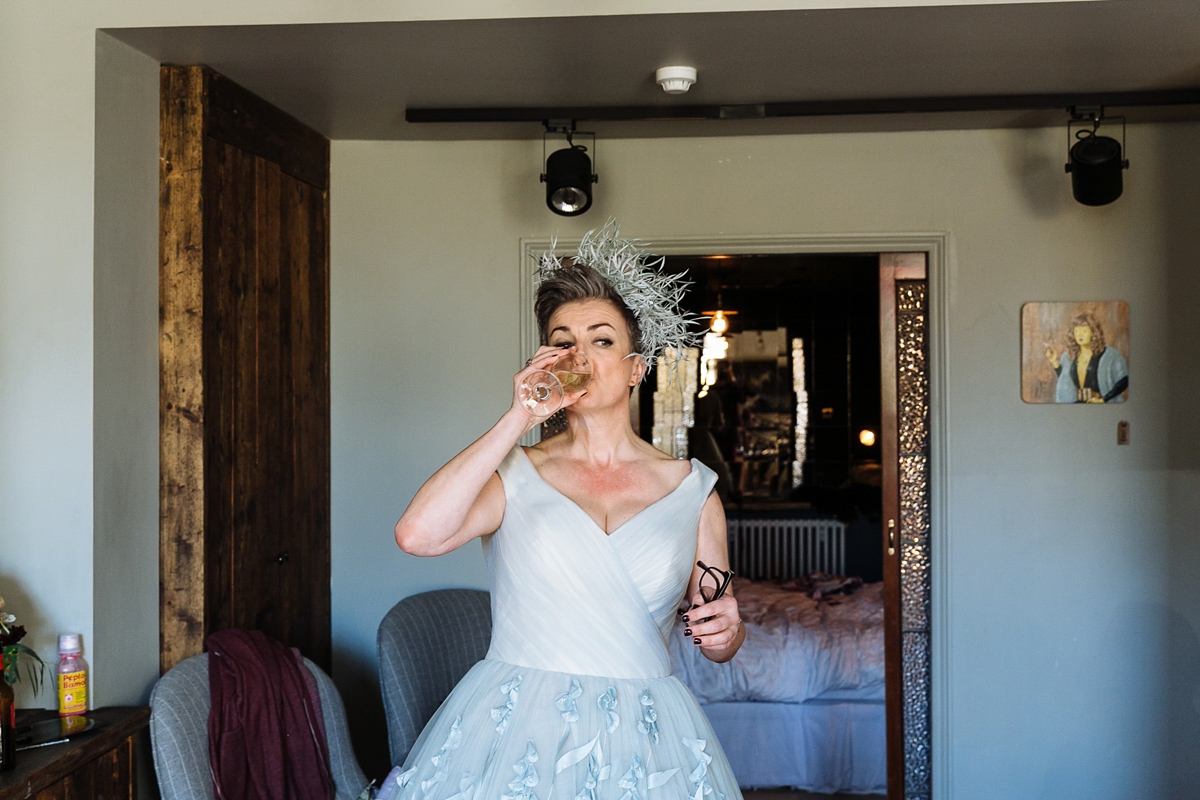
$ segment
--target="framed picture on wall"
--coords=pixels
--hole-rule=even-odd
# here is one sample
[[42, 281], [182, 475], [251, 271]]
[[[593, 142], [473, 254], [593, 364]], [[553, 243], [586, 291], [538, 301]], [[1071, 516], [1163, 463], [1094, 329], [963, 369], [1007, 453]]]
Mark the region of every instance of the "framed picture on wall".
[[1124, 402], [1128, 398], [1129, 312], [1128, 304], [1120, 301], [1104, 302], [1029, 302], [1022, 307], [1022, 399], [1027, 403], [1076, 403], [1090, 405]]

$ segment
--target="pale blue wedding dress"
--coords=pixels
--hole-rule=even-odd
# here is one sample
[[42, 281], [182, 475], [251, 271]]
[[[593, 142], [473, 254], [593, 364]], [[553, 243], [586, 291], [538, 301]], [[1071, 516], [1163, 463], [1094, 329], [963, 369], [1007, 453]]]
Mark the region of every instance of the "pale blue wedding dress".
[[691, 472], [674, 491], [645, 509], [608, 535], [577, 505], [544, 481], [520, 446], [516, 446], [498, 468], [507, 502], [501, 527], [483, 541], [492, 585], [493, 630], [486, 659], [473, 666], [428, 723], [403, 765], [400, 798], [416, 800], [741, 800], [737, 783], [703, 713], [688, 689], [671, 675], [667, 644], [694, 565], [700, 512], [717, 475], [693, 458]]

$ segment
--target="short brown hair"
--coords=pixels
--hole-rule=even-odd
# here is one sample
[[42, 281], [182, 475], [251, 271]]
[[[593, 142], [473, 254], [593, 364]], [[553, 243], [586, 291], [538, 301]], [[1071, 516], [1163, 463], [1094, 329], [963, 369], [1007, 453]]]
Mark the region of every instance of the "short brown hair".
[[567, 303], [591, 300], [603, 300], [611, 302], [620, 312], [626, 323], [631, 343], [631, 352], [638, 353], [642, 350], [641, 331], [635, 316], [609, 282], [593, 268], [577, 261], [556, 270], [538, 286], [534, 307], [541, 343], [548, 344], [548, 326], [550, 319], [559, 308]]

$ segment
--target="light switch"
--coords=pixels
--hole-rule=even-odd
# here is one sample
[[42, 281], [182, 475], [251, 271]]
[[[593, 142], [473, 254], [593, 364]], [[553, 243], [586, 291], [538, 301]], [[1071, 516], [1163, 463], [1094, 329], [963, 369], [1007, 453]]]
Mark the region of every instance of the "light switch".
[[1117, 431], [1117, 445], [1129, 445], [1130, 427], [1128, 421], [1123, 420], [1118, 422]]

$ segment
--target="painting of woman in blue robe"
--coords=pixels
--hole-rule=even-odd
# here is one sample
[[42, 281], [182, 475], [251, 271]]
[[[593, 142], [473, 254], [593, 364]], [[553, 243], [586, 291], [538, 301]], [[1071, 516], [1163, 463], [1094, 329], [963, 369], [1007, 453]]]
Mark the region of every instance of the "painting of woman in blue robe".
[[1123, 402], [1128, 385], [1128, 373], [1125, 360], [1115, 349], [1106, 345], [1102, 327], [1092, 314], [1080, 314], [1072, 321], [1071, 330], [1066, 336], [1066, 350], [1060, 355], [1052, 345], [1046, 346], [1046, 355], [1058, 376], [1054, 399], [1059, 403], [1085, 402], [1090, 403]]
[[1129, 378], [1126, 356], [1122, 353], [1128, 348], [1128, 306], [1124, 303], [1027, 303], [1022, 312], [1023, 344], [1022, 394], [1026, 402], [1100, 404], [1124, 402], [1128, 394]]

